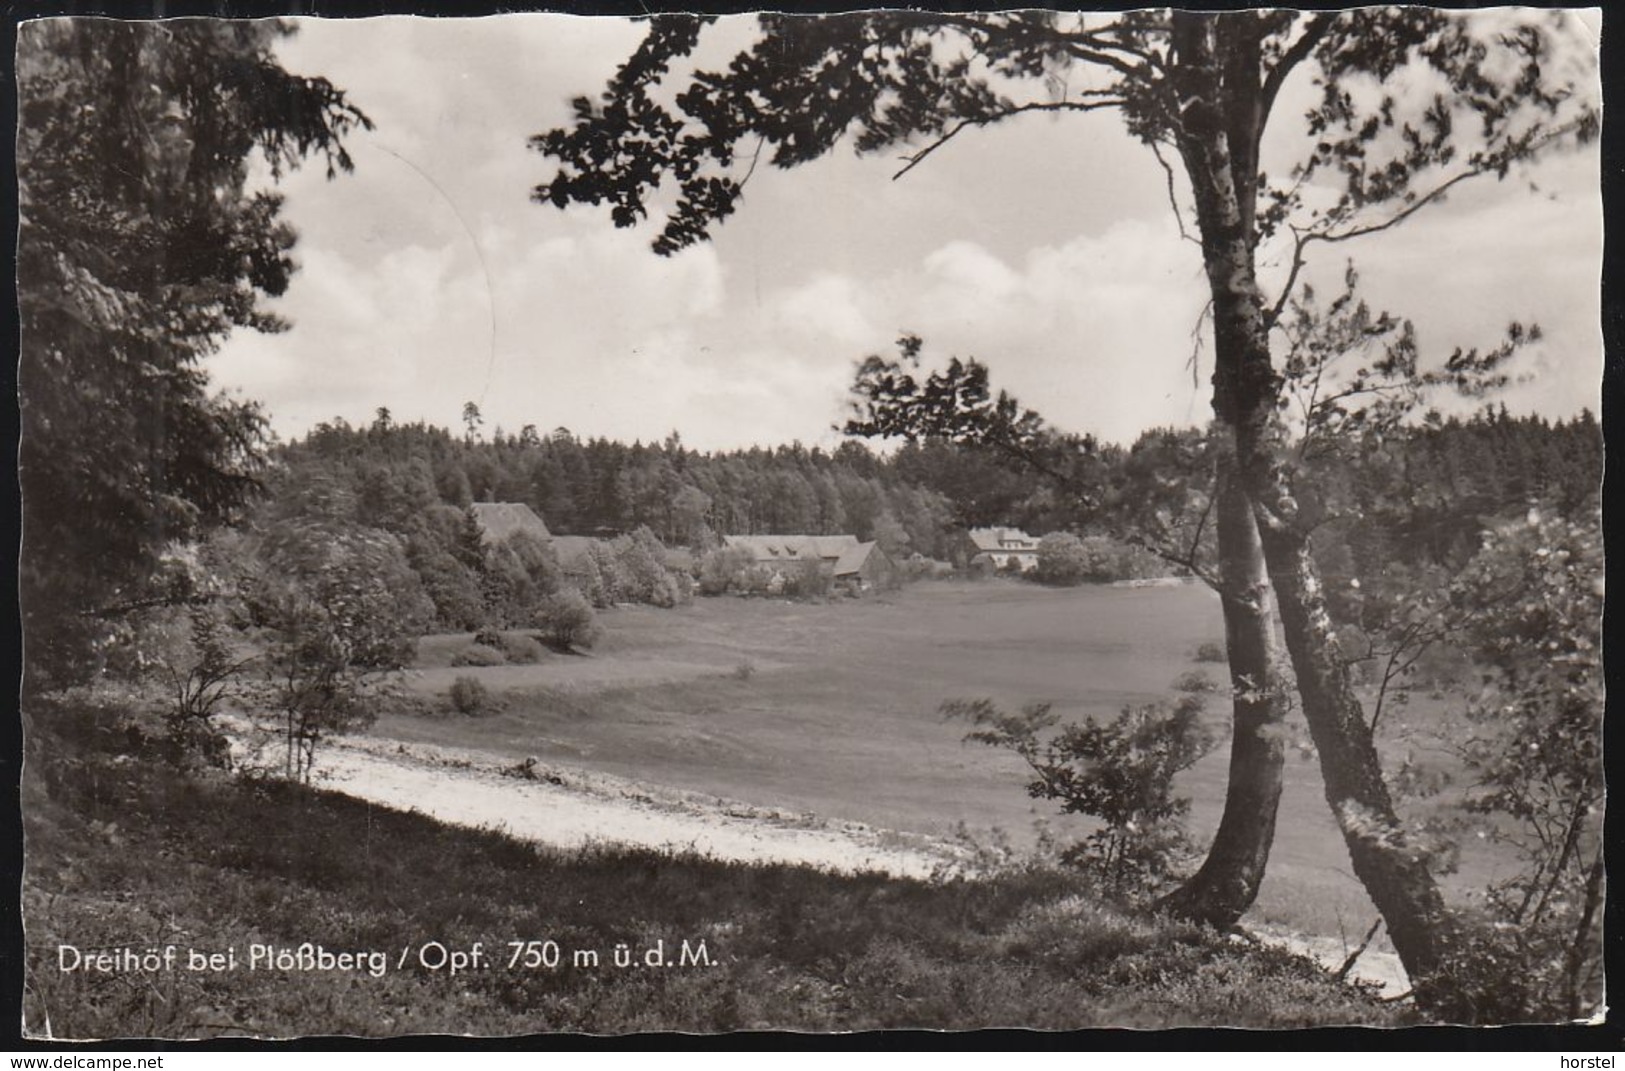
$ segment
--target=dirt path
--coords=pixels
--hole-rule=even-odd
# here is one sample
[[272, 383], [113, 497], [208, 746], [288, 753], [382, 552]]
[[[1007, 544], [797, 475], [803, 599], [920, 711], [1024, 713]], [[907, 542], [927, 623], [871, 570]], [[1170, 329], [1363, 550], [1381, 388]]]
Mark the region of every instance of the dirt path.
[[[484, 752], [356, 738], [331, 745], [322, 755], [318, 776], [322, 786], [393, 808], [420, 812], [443, 822], [473, 828], [497, 829], [516, 837], [561, 848], [613, 843], [681, 851], [731, 861], [788, 863], [847, 873], [877, 871], [900, 877], [927, 878], [948, 868], [967, 865], [964, 852], [955, 845], [923, 836], [754, 806], [736, 801], [538, 763], [523, 773], [500, 755]], [[1262, 927], [1249, 930], [1254, 939], [1310, 957], [1329, 970], [1338, 970], [1349, 950], [1342, 939]], [[1410, 987], [1395, 954], [1369, 949], [1348, 973], [1351, 980], [1378, 984], [1384, 996], [1399, 996]]]
[[619, 843], [684, 851], [719, 859], [749, 862], [786, 862], [842, 872], [878, 871], [901, 877], [925, 878], [960, 858], [954, 847], [922, 836], [881, 830], [858, 823], [832, 821], [541, 764], [523, 773], [496, 755], [417, 745], [408, 746], [358, 740], [331, 747], [322, 756], [318, 773], [323, 786], [394, 808], [418, 811], [444, 822], [470, 827], [498, 829], [516, 837], [567, 849], [598, 843]]

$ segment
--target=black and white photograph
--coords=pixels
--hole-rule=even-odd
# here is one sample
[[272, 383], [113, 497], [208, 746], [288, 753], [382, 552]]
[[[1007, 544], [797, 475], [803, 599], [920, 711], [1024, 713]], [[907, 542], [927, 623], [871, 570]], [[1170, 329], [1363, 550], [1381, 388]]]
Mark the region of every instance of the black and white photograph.
[[24, 1037], [32, 1042], [989, 1030], [1561, 1026], [1604, 1024], [1602, 76], [1599, 9], [1291, 9], [316, 17], [37, 17], [15, 25]]

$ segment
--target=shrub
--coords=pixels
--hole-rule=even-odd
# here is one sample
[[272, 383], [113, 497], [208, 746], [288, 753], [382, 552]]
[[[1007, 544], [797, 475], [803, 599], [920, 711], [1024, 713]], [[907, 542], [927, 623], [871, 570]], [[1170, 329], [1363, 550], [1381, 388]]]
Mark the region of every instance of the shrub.
[[785, 567], [782, 572], [783, 579], [781, 593], [785, 596], [795, 598], [816, 598], [829, 594], [832, 582], [832, 576], [818, 561], [806, 560]]
[[1075, 586], [1091, 578], [1096, 569], [1095, 556], [1076, 535], [1066, 532], [1055, 532], [1046, 535], [1040, 540], [1034, 577], [1041, 583], [1059, 586]]
[[234, 633], [222, 602], [212, 601], [180, 609], [167, 608], [133, 629], [135, 659], [142, 673], [167, 693], [164, 717], [177, 754], [189, 760], [197, 757], [212, 765], [223, 765], [223, 739], [211, 724], [222, 703], [241, 696], [248, 687], [246, 670], [254, 660], [253, 652]]
[[745, 590], [746, 577], [755, 562], [750, 550], [739, 547], [720, 547], [706, 554], [700, 561], [699, 590], [701, 595], [713, 596]]
[[286, 776], [308, 780], [319, 744], [331, 735], [370, 725], [388, 696], [380, 674], [409, 664], [434, 610], [397, 537], [384, 531], [325, 522], [273, 524], [263, 537], [253, 578], [244, 582], [252, 618], [270, 627], [262, 668], [279, 724], [278, 733], [287, 745]]
[[461, 631], [475, 627], [486, 615], [478, 578], [473, 569], [459, 560], [425, 532], [417, 532], [408, 537], [407, 548], [409, 563], [420, 578], [424, 591], [433, 603], [437, 623], [448, 630]]
[[572, 563], [572, 570], [569, 577], [569, 582], [594, 608], [604, 608], [612, 603], [611, 593], [607, 587], [599, 554], [594, 553], [600, 545], [595, 543], [589, 550]]
[[462, 675], [455, 679], [449, 691], [449, 698], [453, 708], [457, 713], [471, 717], [487, 713], [491, 708], [491, 701], [488, 691], [480, 681], [472, 676]]
[[1224, 663], [1228, 661], [1227, 655], [1224, 644], [1217, 642], [1209, 641], [1199, 645], [1194, 655], [1194, 660], [1200, 663]]
[[1181, 674], [1171, 685], [1175, 692], [1195, 694], [1211, 693], [1218, 690], [1218, 685], [1201, 670], [1192, 670]]
[[582, 578], [584, 593], [594, 607], [604, 608], [626, 599], [630, 583], [619, 563], [617, 556], [608, 543], [594, 540], [588, 547], [583, 568], [585, 572]]
[[546, 641], [561, 649], [573, 647], [590, 647], [597, 639], [599, 631], [595, 623], [592, 608], [581, 594], [573, 589], [566, 589], [546, 596], [539, 602], [535, 614], [537, 628]]
[[1480, 835], [1506, 845], [1515, 861], [1485, 892], [1489, 931], [1499, 939], [1497, 963], [1526, 984], [1522, 1018], [1577, 1019], [1596, 1013], [1603, 1001], [1603, 922], [1606, 888], [1603, 820], [1606, 804], [1603, 734], [1605, 702], [1603, 619], [1605, 566], [1602, 533], [1595, 516], [1573, 522], [1531, 510], [1527, 518], [1493, 527], [1451, 590], [1451, 615], [1461, 626], [1462, 649], [1482, 674], [1449, 746], [1471, 780], [1463, 808], [1481, 821]]
[[1101, 819], [1104, 826], [1064, 852], [1062, 858], [1096, 875], [1110, 894], [1122, 897], [1135, 890], [1148, 895], [1170, 880], [1191, 849], [1183, 827], [1190, 799], [1173, 795], [1174, 778], [1205, 755], [1214, 741], [1201, 722], [1202, 696], [1186, 693], [1173, 702], [1124, 707], [1114, 720], [1102, 724], [1094, 720], [1062, 725], [1047, 703], [1029, 705], [1015, 715], [1000, 710], [989, 700], [954, 700], [942, 705], [947, 716], [968, 718], [977, 727], [965, 739], [1017, 753], [1035, 774], [1027, 789], [1032, 797], [1059, 801], [1062, 811]]
[[642, 526], [633, 533], [615, 540], [613, 546], [618, 576], [619, 596], [622, 600], [669, 608], [679, 603], [681, 595], [677, 582], [664, 565], [665, 547], [647, 526]]
[[451, 665], [455, 667], [490, 667], [505, 664], [505, 657], [501, 649], [476, 642], [453, 657]]
[[531, 636], [521, 633], [504, 634], [501, 640], [501, 648], [510, 664], [531, 664], [541, 661], [545, 656], [545, 651], [541, 643]]

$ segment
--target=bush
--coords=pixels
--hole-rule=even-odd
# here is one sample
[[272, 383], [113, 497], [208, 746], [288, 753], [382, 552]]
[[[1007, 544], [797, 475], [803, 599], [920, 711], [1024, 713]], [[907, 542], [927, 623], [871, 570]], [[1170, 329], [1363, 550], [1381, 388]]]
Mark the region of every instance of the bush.
[[536, 625], [544, 639], [558, 648], [591, 647], [598, 637], [599, 631], [594, 621], [593, 610], [583, 595], [573, 589], [567, 589], [544, 597], [537, 606], [535, 613]]
[[747, 591], [747, 577], [754, 563], [754, 558], [750, 551], [741, 547], [720, 547], [706, 554], [700, 561], [699, 578], [699, 591], [701, 595], [711, 596]]
[[456, 678], [449, 691], [449, 698], [453, 708], [457, 713], [471, 717], [489, 712], [493, 707], [488, 691], [480, 681], [472, 676], [464, 675]]
[[794, 598], [817, 598], [828, 594], [832, 584], [832, 576], [818, 561], [806, 560], [785, 567], [782, 571], [782, 583], [781, 592], [784, 596]]
[[1194, 655], [1194, 661], [1201, 663], [1226, 663], [1228, 659], [1225, 647], [1222, 643], [1209, 641], [1199, 645]]
[[541, 661], [545, 656], [545, 651], [541, 643], [531, 636], [521, 633], [512, 633], [501, 636], [501, 648], [510, 664], [532, 664]]
[[956, 700], [942, 704], [945, 715], [968, 718], [976, 727], [965, 739], [1017, 753], [1036, 775], [1027, 787], [1032, 797], [1059, 801], [1062, 811], [1101, 819], [1104, 826], [1064, 852], [1062, 858], [1092, 873], [1111, 895], [1152, 894], [1171, 880], [1191, 850], [1183, 827], [1190, 799], [1173, 795], [1174, 778], [1202, 758], [1214, 743], [1201, 721], [1202, 697], [1186, 693], [1170, 704], [1161, 703], [1124, 707], [1114, 721], [1061, 724], [1048, 703], [1029, 705], [1015, 715], [1000, 710], [989, 700]]
[[1200, 670], [1192, 670], [1184, 673], [1174, 680], [1172, 687], [1175, 692], [1194, 694], [1212, 693], [1219, 690], [1219, 686], [1204, 672]]
[[457, 654], [451, 661], [453, 667], [490, 667], [504, 664], [506, 659], [502, 651], [495, 647], [476, 642]]
[[1055, 532], [1046, 535], [1040, 540], [1034, 578], [1042, 583], [1058, 586], [1075, 586], [1093, 578], [1096, 568], [1095, 556], [1076, 535], [1066, 532]]
[[612, 545], [616, 564], [618, 595], [620, 600], [670, 608], [680, 602], [681, 592], [676, 580], [664, 564], [665, 547], [646, 525], [631, 534], [618, 538]]

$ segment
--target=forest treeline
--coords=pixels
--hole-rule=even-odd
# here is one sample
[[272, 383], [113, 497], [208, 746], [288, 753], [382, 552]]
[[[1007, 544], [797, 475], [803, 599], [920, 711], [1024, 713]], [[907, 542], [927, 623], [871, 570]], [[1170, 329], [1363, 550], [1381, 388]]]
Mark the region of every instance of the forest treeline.
[[[428, 575], [427, 561], [475, 561], [465, 509], [473, 502], [520, 502], [532, 507], [554, 535], [625, 536], [643, 529], [665, 546], [710, 551], [724, 534], [853, 534], [900, 558], [915, 553], [946, 560], [963, 557], [959, 536], [969, 526], [1011, 524], [1038, 534], [1064, 530], [1103, 537], [1125, 532], [1127, 505], [1153, 494], [1152, 484], [1207, 478], [1200, 430], [1150, 430], [1131, 446], [1096, 445], [1084, 471], [1087, 488], [1060, 490], [1043, 474], [970, 447], [937, 440], [907, 443], [888, 453], [848, 440], [832, 451], [799, 445], [706, 453], [684, 446], [676, 433], [659, 443], [623, 443], [557, 431], [480, 434], [472, 426], [464, 434], [422, 423], [396, 423], [382, 410], [366, 427], [335, 420], [275, 450], [266, 488], [270, 516], [335, 520], [394, 533], [407, 544], [410, 560]], [[1330, 575], [1373, 576], [1399, 565], [1457, 565], [1473, 553], [1489, 524], [1537, 505], [1570, 517], [1596, 508], [1601, 457], [1601, 431], [1589, 411], [1566, 421], [1510, 415], [1503, 405], [1462, 418], [1433, 418], [1408, 429], [1375, 452], [1330, 454], [1315, 461], [1331, 498], [1361, 506], [1329, 519], [1320, 534]], [[459, 627], [469, 615], [457, 612], [440, 623]]]
[[962, 521], [952, 501], [917, 479], [902, 465], [855, 442], [845, 442], [832, 452], [799, 444], [705, 454], [685, 447], [675, 432], [659, 444], [626, 444], [601, 438], [582, 439], [561, 428], [543, 437], [529, 425], [518, 434], [462, 435], [423, 423], [397, 424], [383, 410], [369, 426], [353, 427], [338, 419], [275, 452], [289, 487], [316, 479], [339, 479], [355, 490], [361, 523], [398, 531], [432, 505], [465, 507], [474, 502], [518, 502], [533, 508], [554, 534], [610, 536], [648, 527], [665, 545], [709, 549], [725, 534], [855, 534], [862, 540], [879, 540], [889, 552], [943, 553], [946, 536]]

